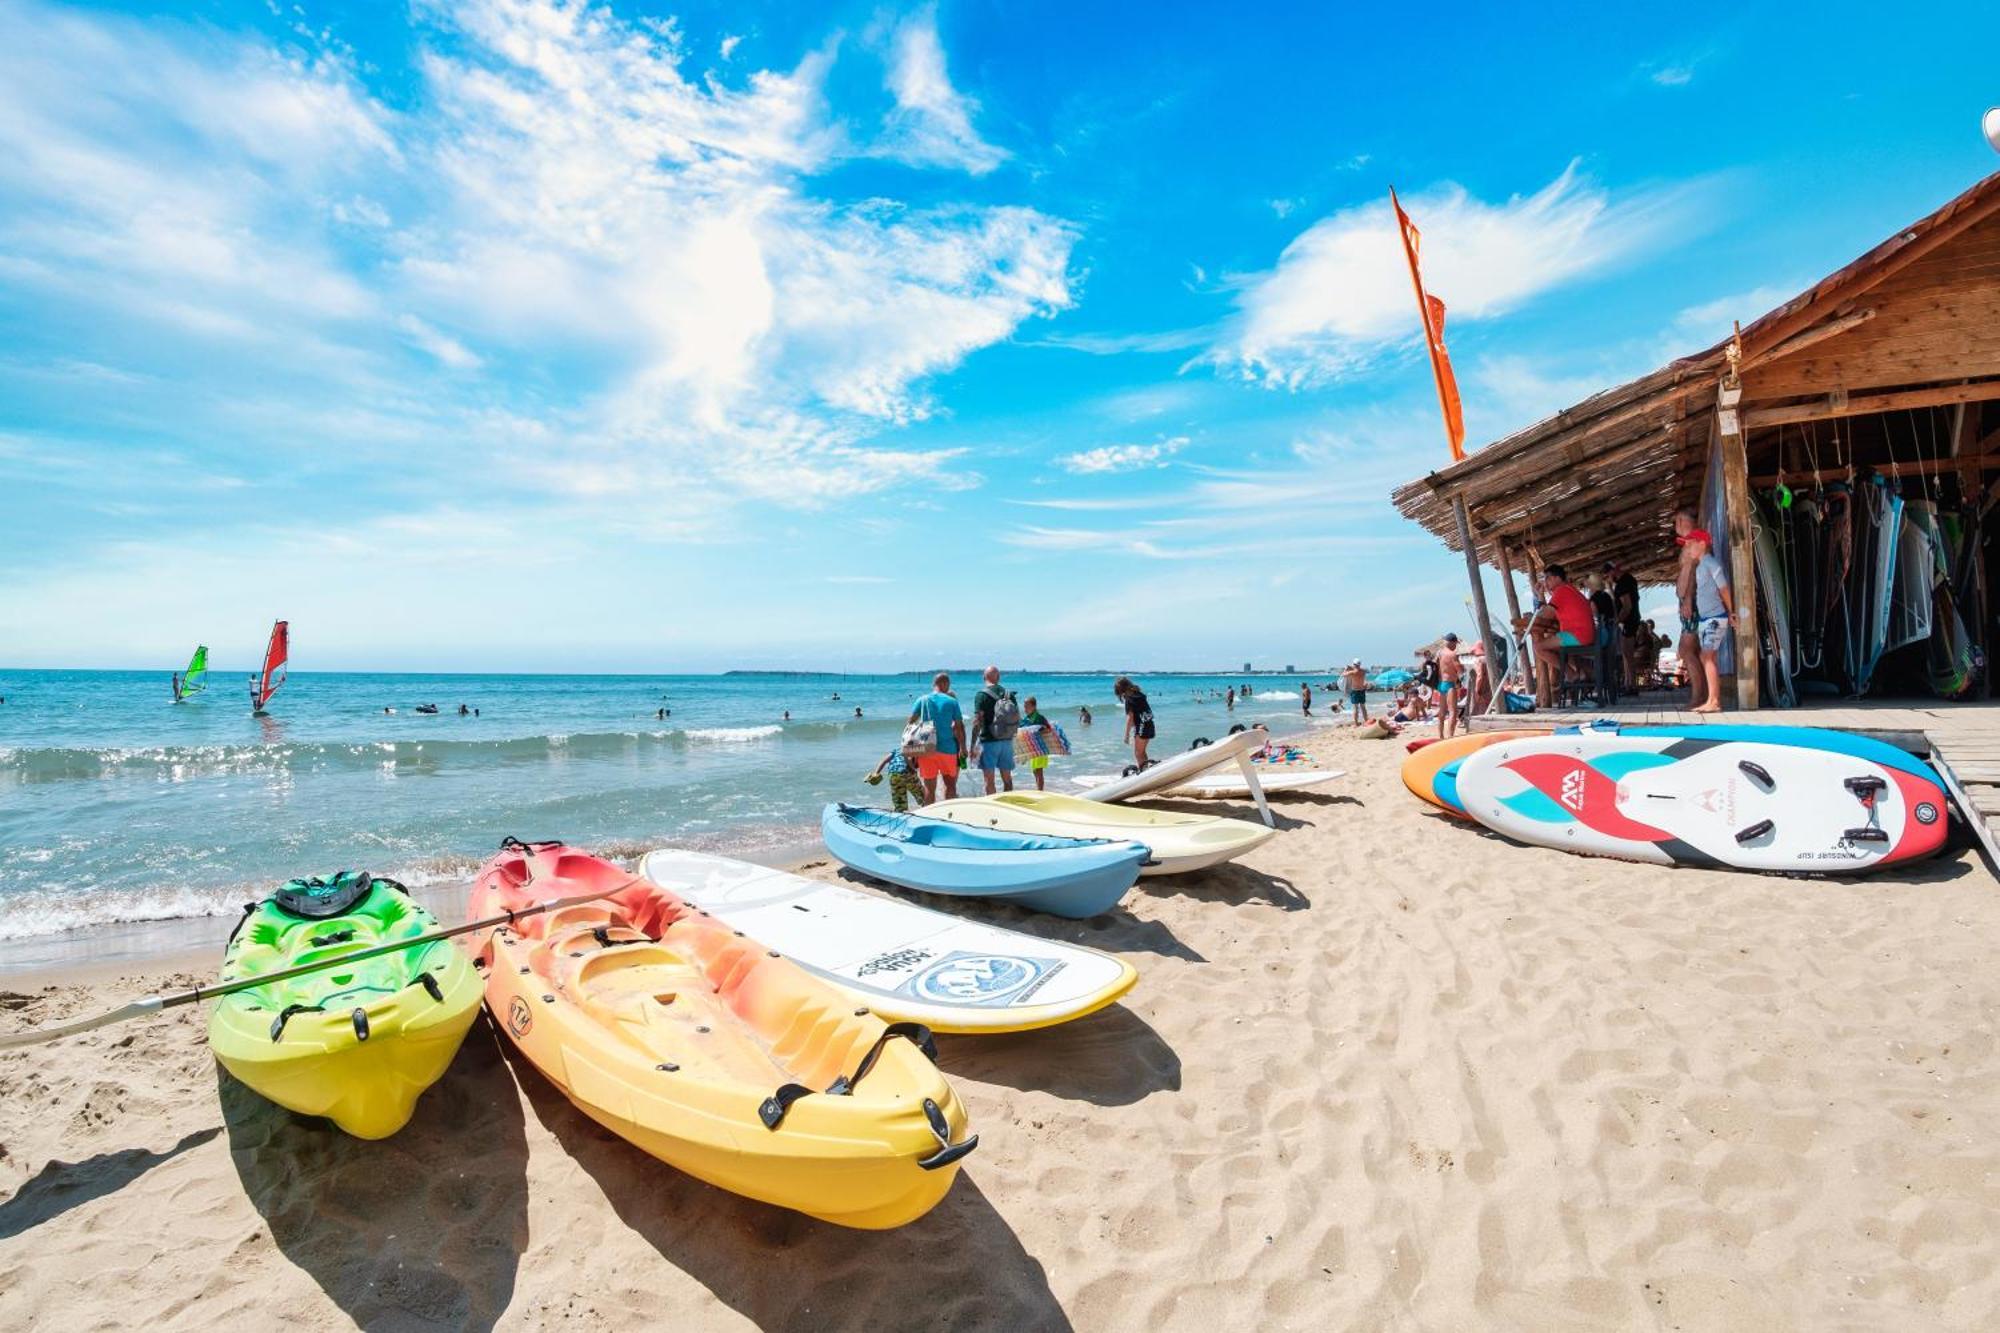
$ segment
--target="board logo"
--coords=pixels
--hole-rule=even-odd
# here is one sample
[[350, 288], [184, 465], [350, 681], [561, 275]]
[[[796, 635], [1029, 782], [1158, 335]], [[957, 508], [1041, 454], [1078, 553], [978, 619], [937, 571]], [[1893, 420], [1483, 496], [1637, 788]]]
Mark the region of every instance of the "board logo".
[[532, 1012], [525, 999], [517, 995], [510, 1001], [507, 1023], [509, 1030], [517, 1037], [525, 1037], [532, 1027]]
[[1566, 808], [1574, 812], [1581, 812], [1584, 806], [1587, 780], [1585, 768], [1578, 767], [1565, 774], [1561, 780], [1559, 794], [1559, 802]]
[[957, 1005], [999, 1006], [1023, 999], [1060, 965], [1050, 960], [987, 953], [953, 952], [898, 987], [925, 1001]]
[[1939, 813], [1937, 808], [1933, 803], [1925, 801], [1917, 804], [1914, 811], [1916, 818], [1920, 824], [1929, 825], [1936, 821]]

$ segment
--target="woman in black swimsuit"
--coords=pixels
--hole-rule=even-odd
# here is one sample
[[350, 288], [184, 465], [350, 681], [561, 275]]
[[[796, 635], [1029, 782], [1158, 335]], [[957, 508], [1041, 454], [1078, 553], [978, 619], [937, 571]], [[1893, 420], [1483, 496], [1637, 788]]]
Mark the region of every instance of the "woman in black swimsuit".
[[1149, 741], [1156, 736], [1155, 723], [1147, 696], [1129, 678], [1121, 676], [1114, 683], [1114, 694], [1123, 704], [1126, 717], [1125, 739], [1133, 744], [1136, 766], [1142, 770], [1148, 766], [1147, 750]]

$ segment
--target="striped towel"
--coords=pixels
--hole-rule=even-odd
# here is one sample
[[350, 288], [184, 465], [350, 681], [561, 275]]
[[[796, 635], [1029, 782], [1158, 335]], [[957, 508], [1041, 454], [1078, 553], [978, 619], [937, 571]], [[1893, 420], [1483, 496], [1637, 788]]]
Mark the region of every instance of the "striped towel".
[[1067, 738], [1058, 726], [1051, 724], [1046, 727], [1022, 727], [1015, 733], [1014, 744], [1016, 758], [1024, 759], [1068, 756], [1071, 752]]

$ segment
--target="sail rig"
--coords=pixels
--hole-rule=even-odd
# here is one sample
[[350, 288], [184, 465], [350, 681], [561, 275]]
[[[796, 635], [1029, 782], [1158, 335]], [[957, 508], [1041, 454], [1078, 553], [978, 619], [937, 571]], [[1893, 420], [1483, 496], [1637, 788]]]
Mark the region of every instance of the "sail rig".
[[268, 644], [261, 673], [251, 681], [251, 700], [254, 714], [263, 714], [269, 701], [286, 679], [289, 644], [288, 621], [278, 620], [274, 624]]
[[207, 645], [199, 645], [193, 654], [184, 672], [175, 675], [173, 682], [174, 701], [178, 703], [204, 690], [207, 670]]

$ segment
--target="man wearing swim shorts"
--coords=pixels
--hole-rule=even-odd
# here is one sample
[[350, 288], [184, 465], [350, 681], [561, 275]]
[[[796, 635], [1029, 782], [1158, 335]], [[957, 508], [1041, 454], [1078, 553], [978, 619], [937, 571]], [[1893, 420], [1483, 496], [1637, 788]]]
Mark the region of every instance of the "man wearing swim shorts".
[[1351, 707], [1353, 725], [1363, 725], [1369, 721], [1367, 706], [1366, 673], [1360, 658], [1352, 660], [1341, 676], [1342, 683], [1347, 692], [1348, 701]]
[[1458, 655], [1459, 636], [1449, 631], [1443, 638], [1441, 647], [1436, 659], [1439, 678], [1437, 688], [1440, 697], [1439, 730], [1440, 739], [1450, 738], [1458, 728], [1462, 709], [1462, 686], [1464, 667]]
[[1682, 541], [1693, 560], [1693, 597], [1695, 629], [1706, 696], [1703, 702], [1690, 711], [1709, 713], [1722, 712], [1720, 691], [1718, 654], [1735, 621], [1732, 592], [1721, 562], [1711, 551], [1712, 543], [1707, 531], [1698, 528], [1690, 531]]
[[936, 802], [938, 781], [943, 780], [946, 799], [955, 799], [961, 756], [966, 753], [966, 732], [959, 703], [950, 692], [949, 673], [940, 672], [934, 677], [933, 692], [917, 700], [908, 720], [913, 724], [921, 719], [929, 721], [935, 729], [937, 749], [934, 753], [916, 756], [917, 774], [923, 785], [925, 804]]
[[1013, 791], [1014, 754], [1012, 732], [1002, 737], [996, 729], [995, 718], [1002, 700], [1013, 698], [1001, 687], [1001, 673], [997, 665], [985, 669], [982, 688], [975, 694], [973, 735], [976, 745], [976, 761], [982, 773], [986, 795], [995, 795], [996, 773], [1009, 793]]

